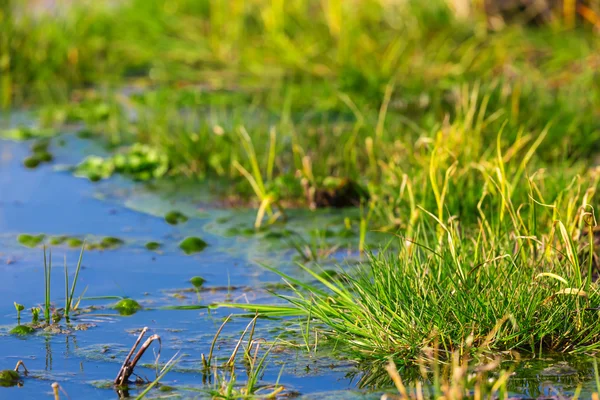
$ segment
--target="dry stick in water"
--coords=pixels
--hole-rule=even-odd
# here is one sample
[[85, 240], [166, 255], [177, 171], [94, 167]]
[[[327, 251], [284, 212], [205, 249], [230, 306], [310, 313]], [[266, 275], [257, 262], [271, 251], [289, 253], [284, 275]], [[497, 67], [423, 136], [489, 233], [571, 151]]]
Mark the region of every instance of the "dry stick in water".
[[[153, 341], [158, 340], [161, 347], [161, 340], [159, 335], [155, 334], [149, 337], [143, 344], [131, 362], [130, 361], [133, 354], [149, 328], [144, 327], [141, 332], [133, 346], [127, 356], [115, 379], [114, 383], [117, 385], [122, 385], [127, 382], [133, 371], [137, 363], [142, 356]], [[159, 356], [160, 354], [160, 347], [159, 348]]]

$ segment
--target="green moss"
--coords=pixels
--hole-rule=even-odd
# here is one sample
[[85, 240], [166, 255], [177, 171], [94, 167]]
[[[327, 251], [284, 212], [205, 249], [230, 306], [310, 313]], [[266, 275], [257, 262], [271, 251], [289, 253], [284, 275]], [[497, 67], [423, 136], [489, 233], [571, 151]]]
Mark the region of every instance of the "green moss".
[[31, 334], [35, 332], [34, 328], [28, 325], [18, 325], [16, 326], [10, 330], [10, 334], [16, 335], [20, 335], [22, 336]]
[[124, 241], [118, 238], [114, 237], [105, 237], [100, 241], [99, 245], [101, 249], [113, 249], [122, 246], [124, 243]]
[[197, 288], [201, 287], [206, 281], [205, 279], [199, 276], [195, 276], [190, 279], [190, 283]]
[[162, 245], [158, 242], [157, 242], [152, 241], [145, 244], [146, 249], [151, 250], [151, 251], [158, 250]]
[[171, 392], [177, 390], [176, 388], [171, 386], [165, 385], [161, 385], [158, 390], [161, 392]]
[[132, 299], [122, 299], [114, 305], [114, 309], [116, 309], [122, 315], [131, 315], [135, 313], [141, 309], [142, 308], [140, 304], [136, 301]]
[[188, 217], [182, 213], [178, 211], [169, 211], [165, 216], [165, 221], [170, 224], [172, 225], [176, 225], [180, 223], [183, 223], [188, 221]]
[[197, 237], [186, 237], [181, 243], [180, 241], [179, 247], [183, 250], [185, 254], [191, 254], [203, 251], [207, 247], [207, 243], [203, 240]]
[[32, 248], [37, 246], [44, 240], [45, 236], [44, 234], [34, 235], [26, 234], [22, 234], [17, 237], [18, 242], [23, 245]]

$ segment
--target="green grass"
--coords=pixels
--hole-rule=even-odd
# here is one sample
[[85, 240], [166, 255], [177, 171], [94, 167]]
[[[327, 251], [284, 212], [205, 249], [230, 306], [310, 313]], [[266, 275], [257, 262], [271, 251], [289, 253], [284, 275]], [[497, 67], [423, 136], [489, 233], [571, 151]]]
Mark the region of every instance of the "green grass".
[[[291, 284], [293, 294], [280, 296], [290, 305], [229, 305], [276, 316], [292, 315], [312, 318], [328, 337], [339, 342], [358, 358], [385, 359], [390, 356], [409, 362], [414, 361], [424, 349], [438, 343], [444, 350], [454, 351], [469, 337], [474, 346], [482, 346], [495, 351], [503, 350], [584, 352], [598, 349], [600, 345], [600, 328], [596, 323], [600, 301], [598, 286], [591, 278], [593, 264], [589, 256], [594, 253], [593, 195], [598, 185], [597, 173], [575, 179], [567, 186], [558, 185], [553, 179], [522, 175], [528, 157], [508, 161], [499, 140], [495, 160], [470, 166], [471, 170], [484, 177], [485, 185], [476, 203], [475, 224], [464, 224], [452, 211], [452, 199], [457, 202], [469, 195], [447, 184], [448, 177], [457, 174], [459, 187], [467, 184], [472, 172], [457, 173], [455, 166], [437, 173], [439, 159], [431, 158], [429, 169], [422, 172], [424, 181], [420, 188], [430, 192], [438, 206], [431, 211], [419, 204], [410, 211], [414, 221], [408, 229], [398, 231], [398, 251], [383, 246], [376, 254], [371, 254], [359, 267], [349, 268], [345, 274], [323, 274], [321, 269], [306, 266], [302, 268], [315, 279], [311, 282], [303, 282], [272, 267], [267, 267]], [[527, 201], [521, 202], [520, 187], [528, 193]], [[553, 197], [542, 197], [541, 184], [549, 194], [555, 192]], [[535, 143], [525, 154], [532, 154]], [[390, 242], [397, 240], [390, 234]]]

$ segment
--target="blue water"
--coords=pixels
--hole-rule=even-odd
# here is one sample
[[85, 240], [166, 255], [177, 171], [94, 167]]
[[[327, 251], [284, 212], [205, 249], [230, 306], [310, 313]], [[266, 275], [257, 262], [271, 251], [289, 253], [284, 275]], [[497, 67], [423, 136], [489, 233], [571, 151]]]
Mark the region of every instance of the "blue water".
[[[18, 359], [23, 360], [30, 372], [23, 386], [0, 390], [0, 398], [36, 399], [51, 394], [51, 383], [56, 381], [73, 398], [100, 399], [118, 396], [110, 389], [97, 389], [97, 383], [114, 379], [126, 352], [134, 342], [138, 330], [145, 326], [161, 336], [163, 345], [160, 361], [164, 362], [177, 353], [184, 356], [176, 369], [168, 374], [164, 383], [202, 389], [200, 353], [208, 353], [213, 336], [230, 310], [161, 310], [160, 307], [187, 304], [208, 304], [229, 298], [238, 301], [272, 301], [272, 297], [261, 289], [263, 283], [280, 280], [257, 265], [256, 260], [288, 260], [284, 268], [293, 268], [289, 251], [277, 253], [262, 247], [252, 238], [225, 237], [209, 231], [218, 231], [216, 218], [226, 216], [244, 222], [252, 220], [252, 214], [246, 211], [227, 211], [198, 206], [204, 210], [192, 210], [188, 201], [185, 206], [193, 218], [183, 225], [171, 226], [164, 221], [162, 214], [169, 205], [156, 194], [140, 185], [121, 178], [98, 184], [55, 170], [56, 165], [77, 163], [84, 154], [101, 152], [101, 148], [69, 136], [64, 146], [52, 145], [55, 162], [30, 170], [22, 167], [22, 160], [29, 154], [29, 144], [0, 140], [0, 315], [0, 369], [12, 368]], [[73, 323], [94, 323], [90, 329], [66, 334], [37, 333], [24, 339], [6, 333], [17, 322], [13, 301], [24, 304], [23, 321], [30, 321], [29, 307], [44, 303], [43, 251], [41, 247], [31, 249], [18, 244], [17, 237], [21, 233], [88, 237], [92, 240], [111, 235], [123, 239], [126, 245], [114, 250], [85, 252], [77, 293], [85, 289], [85, 297], [122, 296], [137, 299], [145, 309], [129, 317], [120, 316], [108, 307], [117, 300], [82, 300], [82, 306], [97, 305], [101, 309], [78, 317]], [[293, 363], [314, 363], [303, 355], [287, 354], [281, 382], [290, 390], [307, 393], [349, 388], [354, 385], [345, 376], [349, 368], [347, 362], [339, 367], [306, 369]], [[53, 249], [52, 298], [60, 308], [64, 302], [64, 255], [73, 273], [79, 250], [58, 246]], [[228, 323], [223, 333], [218, 354], [227, 356], [249, 319], [237, 318]], [[187, 235], [201, 236], [209, 245], [203, 252], [191, 256], [185, 256], [176, 244]], [[206, 286], [218, 289], [199, 293], [181, 291], [192, 287], [187, 281], [198, 274], [207, 280]], [[263, 378], [265, 383], [274, 383], [282, 367], [281, 361], [271, 363]], [[164, 243], [159, 253], [149, 251], [143, 247], [148, 240]], [[152, 380], [156, 371], [140, 368], [135, 372]], [[274, 322], [260, 321], [257, 328], [259, 332], [272, 328]], [[142, 360], [150, 365], [155, 358], [150, 350]], [[188, 392], [190, 396], [196, 397], [202, 393]], [[108, 350], [100, 352], [105, 344]]]

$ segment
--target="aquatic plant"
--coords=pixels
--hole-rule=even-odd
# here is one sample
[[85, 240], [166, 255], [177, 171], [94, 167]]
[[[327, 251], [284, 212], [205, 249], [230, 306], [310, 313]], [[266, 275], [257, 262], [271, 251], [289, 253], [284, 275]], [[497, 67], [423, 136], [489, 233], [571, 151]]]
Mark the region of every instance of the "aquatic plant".
[[152, 251], [158, 250], [158, 249], [163, 246], [158, 242], [150, 241], [152, 242], [148, 242], [145, 244], [145, 248]]
[[19, 325], [20, 323], [20, 316], [22, 309], [23, 311], [25, 307], [21, 304], [14, 302], [14, 305], [17, 312], [17, 319]]
[[117, 310], [122, 315], [132, 315], [141, 309], [142, 307], [138, 302], [133, 299], [123, 298], [112, 307]]
[[180, 242], [179, 246], [184, 252], [184, 253], [188, 255], [200, 252], [205, 249], [209, 245], [205, 241], [200, 238], [196, 237], [188, 237]]
[[43, 260], [44, 266], [44, 279], [45, 287], [44, 310], [44, 318], [47, 324], [51, 323], [50, 315], [51, 317], [51, 280], [52, 258], [52, 253], [50, 248], [49, 251], [49, 256], [47, 259], [46, 252], [46, 248], [44, 245], [44, 256]]
[[187, 222], [188, 218], [188, 217], [179, 211], [175, 210], [168, 212], [165, 216], [165, 221], [168, 223], [172, 225], [176, 225], [182, 223]]
[[[64, 263], [65, 281], [65, 303], [64, 314], [67, 319], [71, 310], [73, 306], [73, 300], [78, 279], [80, 270], [82, 265], [82, 261], [84, 250], [84, 246], [82, 246], [76, 268], [75, 273], [70, 291], [69, 290], [69, 278], [67, 264], [65, 255]], [[76, 308], [77, 304], [73, 307]]]
[[[413, 360], [423, 349], [438, 341], [445, 350], [452, 351], [463, 338], [472, 335], [474, 346], [484, 345], [496, 350], [517, 349], [532, 352], [543, 350], [582, 352], [598, 349], [600, 345], [600, 326], [594, 323], [600, 302], [598, 287], [591, 277], [595, 272], [586, 258], [594, 255], [590, 229], [595, 223], [590, 206], [600, 175], [594, 174], [586, 178], [576, 178], [551, 197], [540, 189], [534, 176], [522, 178], [528, 159], [536, 146], [536, 142], [523, 159], [513, 162], [505, 158], [499, 135], [495, 160], [473, 166], [485, 178], [486, 186], [477, 202], [478, 225], [465, 224], [452, 212], [465, 196], [451, 190], [448, 180], [456, 170], [453, 166], [440, 174], [435, 150], [431, 156], [428, 187], [434, 198], [435, 212], [414, 204], [412, 224], [390, 238], [390, 242], [357, 267], [346, 268], [346, 274], [332, 279], [313, 266], [301, 267], [315, 280], [306, 283], [273, 267], [267, 267], [290, 283], [291, 295], [281, 295], [290, 305], [223, 305], [276, 315], [310, 316], [322, 329], [324, 334], [346, 344], [347, 349], [357, 357]], [[527, 199], [521, 204], [517, 182], [529, 186]], [[490, 331], [496, 332], [492, 340], [485, 339]], [[587, 243], [582, 253], [579, 243]], [[494, 329], [499, 320], [503, 323], [498, 329]], [[459, 187], [466, 182], [454, 182]], [[447, 177], [440, 182], [439, 175]]]
[[[260, 358], [259, 352], [263, 339], [254, 339], [255, 328], [258, 318], [258, 314], [248, 324], [240, 336], [230, 356], [223, 366], [219, 367], [213, 364], [213, 353], [217, 340], [226, 324], [230, 321], [232, 316], [228, 315], [224, 320], [212, 340], [208, 356], [202, 354], [203, 372], [205, 377], [212, 372], [216, 378], [208, 392], [215, 398], [254, 398], [258, 396], [262, 398], [273, 398], [284, 391], [285, 387], [279, 384], [279, 378], [274, 385], [259, 385], [259, 381], [263, 375], [266, 364], [267, 358], [276, 343], [270, 345]], [[236, 363], [240, 350], [244, 345], [244, 338], [248, 335], [242, 357], [247, 377], [246, 381], [239, 382], [236, 372]]]
[[111, 157], [105, 158], [94, 156], [89, 156], [83, 161], [75, 167], [74, 172], [76, 176], [86, 177], [92, 181], [96, 181], [108, 178], [114, 173], [119, 173], [127, 175], [136, 180], [146, 181], [164, 176], [168, 172], [169, 166], [169, 160], [167, 156], [158, 150], [143, 144], [136, 143]]
[[203, 286], [203, 285], [206, 281], [205, 279], [199, 276], [195, 276], [189, 279], [190, 282], [194, 287], [199, 288]]
[[42, 243], [45, 238], [44, 234], [35, 235], [25, 234], [21, 234], [17, 236], [17, 241], [21, 244], [28, 247], [35, 247]]
[[8, 387], [18, 385], [22, 383], [20, 374], [19, 373], [19, 368], [22, 367], [23, 369], [23, 373], [26, 377], [28, 375], [28, 371], [25, 365], [22, 360], [19, 360], [13, 370], [0, 370], [0, 387]]

